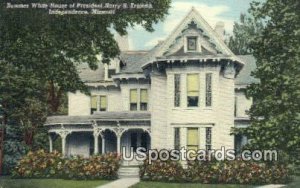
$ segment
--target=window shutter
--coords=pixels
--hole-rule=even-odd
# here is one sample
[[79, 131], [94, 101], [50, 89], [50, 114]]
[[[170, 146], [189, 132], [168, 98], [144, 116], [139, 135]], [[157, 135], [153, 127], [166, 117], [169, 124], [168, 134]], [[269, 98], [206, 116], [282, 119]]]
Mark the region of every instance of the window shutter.
[[147, 89], [142, 89], [141, 92], [141, 100], [140, 98], [141, 102], [142, 103], [147, 103], [148, 101], [148, 93]]
[[187, 84], [188, 96], [198, 96], [199, 94], [199, 75], [197, 74], [188, 74], [187, 77]]
[[137, 89], [131, 89], [130, 92], [130, 103], [137, 103]]
[[97, 96], [91, 96], [91, 108], [97, 109]]

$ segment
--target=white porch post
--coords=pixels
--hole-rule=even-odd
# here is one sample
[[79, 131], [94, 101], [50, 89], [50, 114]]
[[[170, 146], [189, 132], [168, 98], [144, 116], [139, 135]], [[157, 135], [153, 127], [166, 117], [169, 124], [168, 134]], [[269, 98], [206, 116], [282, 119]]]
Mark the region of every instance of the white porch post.
[[98, 127], [97, 126], [96, 122], [93, 126], [94, 127], [93, 131], [94, 139], [94, 153], [95, 155], [99, 153], [99, 145], [98, 138], [99, 140], [99, 136], [100, 134], [102, 138], [103, 137], [102, 134], [103, 129]]
[[119, 134], [117, 134], [117, 153], [119, 154], [120, 153], [121, 141], [121, 135]]
[[53, 150], [53, 143], [51, 135], [50, 134], [48, 135], [49, 141], [49, 152], [52, 152]]
[[102, 137], [102, 154], [106, 153], [105, 152], [105, 136], [103, 132]]
[[62, 142], [62, 155], [65, 156], [66, 156], [66, 140], [67, 136], [71, 133], [71, 131], [65, 130], [61, 131], [60, 131], [57, 133], [61, 136]]
[[94, 153], [96, 156], [99, 152], [98, 149], [99, 151], [98, 147], [99, 149], [98, 143], [98, 139], [99, 137], [98, 136], [100, 135], [94, 134]]

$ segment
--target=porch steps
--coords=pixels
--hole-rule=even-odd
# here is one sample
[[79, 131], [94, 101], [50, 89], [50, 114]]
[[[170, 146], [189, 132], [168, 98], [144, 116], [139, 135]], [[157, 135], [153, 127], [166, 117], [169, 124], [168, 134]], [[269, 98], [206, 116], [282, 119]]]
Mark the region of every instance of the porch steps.
[[139, 178], [139, 167], [137, 166], [121, 166], [118, 172], [118, 177], [121, 178]]

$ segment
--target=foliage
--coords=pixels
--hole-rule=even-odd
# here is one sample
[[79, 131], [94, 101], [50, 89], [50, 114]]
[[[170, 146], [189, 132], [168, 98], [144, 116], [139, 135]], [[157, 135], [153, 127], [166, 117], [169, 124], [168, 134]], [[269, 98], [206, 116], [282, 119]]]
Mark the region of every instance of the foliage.
[[179, 162], [169, 160], [165, 161], [158, 160], [154, 161], [153, 161], [150, 165], [148, 160], [145, 160], [143, 164], [143, 165], [140, 166], [140, 173], [141, 179], [145, 180], [158, 181], [164, 181], [177, 182], [184, 181], [185, 177], [185, 172]]
[[289, 155], [289, 162], [299, 164], [300, 158], [300, 64], [300, 50], [299, 46], [300, 42], [300, 14], [299, 10], [300, 6], [300, 2], [296, 0], [279, 1], [275, 0], [269, 0], [259, 3], [254, 1], [251, 5], [250, 13], [255, 19], [266, 23], [261, 33], [255, 36], [252, 44], [253, 54], [257, 61], [257, 69], [253, 72], [253, 76], [259, 79], [261, 83], [251, 84], [247, 91], [248, 97], [253, 97], [254, 103], [249, 112], [251, 120], [251, 126], [245, 129], [239, 129], [236, 131], [243, 134], [252, 140], [247, 147], [251, 148], [270, 149], [278, 149], [280, 153]]
[[260, 184], [281, 183], [285, 183], [291, 180], [290, 172], [285, 166], [285, 165], [273, 163], [274, 164], [261, 163], [250, 161], [234, 160], [236, 161], [215, 161], [217, 160], [209, 161], [189, 161], [185, 170], [180, 163], [173, 161], [162, 161], [158, 160], [149, 165], [148, 161], [144, 161], [144, 164], [140, 167], [141, 171], [140, 176], [142, 180], [155, 181], [165, 181], [170, 182], [174, 181], [179, 182], [207, 183], [211, 184], [215, 183], [234, 184]]
[[262, 22], [256, 20], [250, 15], [245, 14], [241, 14], [240, 16], [240, 20], [239, 22], [235, 22], [233, 28], [233, 36], [230, 36], [228, 43], [228, 47], [231, 49], [234, 54], [239, 55], [243, 55], [252, 54], [253, 50], [251, 48], [251, 44], [253, 41], [255, 36], [259, 34], [262, 30], [264, 26]]
[[20, 160], [13, 173], [13, 177], [22, 178], [54, 178], [77, 179], [113, 179], [117, 177], [117, 172], [119, 168], [119, 164], [120, 160], [119, 156], [115, 153], [109, 153], [104, 155], [94, 156], [88, 158], [84, 158], [79, 156], [75, 156], [71, 158], [63, 158], [61, 154], [56, 151], [48, 153], [43, 150], [40, 150], [35, 152], [30, 152]]
[[[77, 90], [88, 92], [87, 88], [80, 79], [76, 68], [76, 64], [82, 62], [87, 62], [92, 69], [96, 69], [99, 61], [97, 55], [101, 55], [102, 63], [108, 63], [113, 58], [119, 55], [119, 49], [113, 34], [115, 31], [121, 35], [126, 34], [128, 28], [137, 25], [141, 25], [148, 31], [153, 31], [152, 25], [163, 19], [170, 5], [170, 0], [132, 0], [131, 3], [152, 3], [154, 9], [120, 10], [115, 15], [50, 15], [47, 11], [40, 9], [5, 9], [6, 3], [0, 3], [1, 12], [0, 17], [0, 59], [8, 62], [16, 66], [23, 66], [29, 70], [35, 71], [35, 73], [48, 87], [48, 100], [50, 108], [53, 112], [57, 111], [61, 103], [61, 98], [62, 94], [69, 91], [74, 92]], [[38, 0], [39, 3], [59, 3], [61, 4], [73, 2], [69, 0]], [[123, 3], [117, 0], [108, 0], [104, 3]], [[25, 0], [15, 0], [14, 3], [29, 3]], [[87, 3], [103, 3], [103, 0], [94, 0]]]
[[70, 159], [65, 161], [64, 176], [67, 179], [115, 179], [117, 178], [117, 174], [120, 164], [120, 157], [116, 154], [118, 153], [107, 153], [109, 154], [95, 156], [91, 156], [89, 159], [85, 159], [79, 156], [76, 156]]
[[6, 132], [6, 138], [4, 144], [4, 163], [3, 174], [10, 174], [12, 169], [16, 166], [18, 161], [20, 160], [22, 156], [26, 154], [29, 149], [27, 145], [22, 141], [22, 132], [17, 126], [11, 125], [7, 125]]

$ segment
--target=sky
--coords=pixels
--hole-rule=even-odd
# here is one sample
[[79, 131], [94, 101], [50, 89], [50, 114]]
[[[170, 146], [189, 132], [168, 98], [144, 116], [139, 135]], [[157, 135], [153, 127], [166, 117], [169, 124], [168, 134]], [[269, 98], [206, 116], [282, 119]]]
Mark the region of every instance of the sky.
[[154, 26], [155, 31], [151, 33], [146, 31], [141, 26], [137, 26], [134, 28], [129, 29], [128, 34], [129, 42], [129, 46], [130, 50], [148, 50], [152, 48], [157, 44], [159, 40], [164, 40], [188, 13], [194, 5], [196, 9], [209, 24], [214, 28], [215, 24], [220, 21], [225, 22], [225, 29], [227, 33], [232, 33], [233, 26], [234, 22], [239, 21], [240, 13], [247, 13], [248, 8], [250, 8], [250, 3], [253, 0], [172, 0], [171, 8], [169, 10], [169, 15], [167, 15], [164, 21], [159, 23]]

